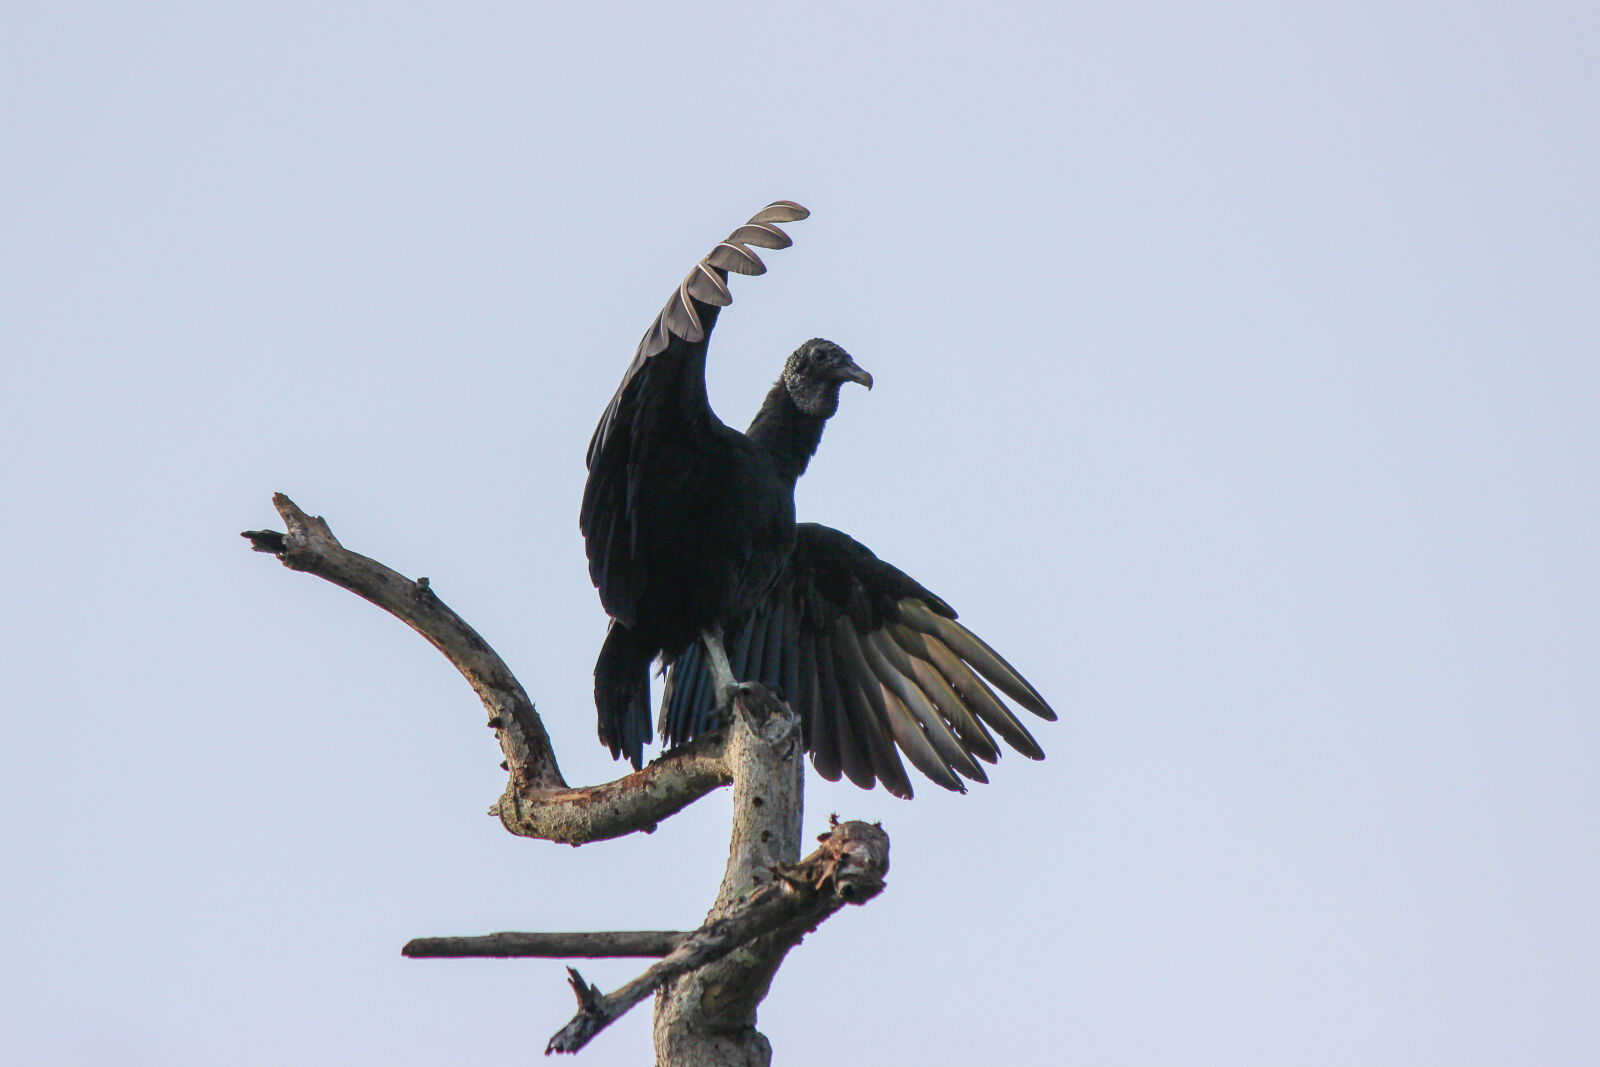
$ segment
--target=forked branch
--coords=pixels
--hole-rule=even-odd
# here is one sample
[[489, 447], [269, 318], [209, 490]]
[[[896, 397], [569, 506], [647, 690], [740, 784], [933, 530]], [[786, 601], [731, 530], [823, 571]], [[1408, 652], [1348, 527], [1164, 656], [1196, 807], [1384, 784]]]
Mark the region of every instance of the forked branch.
[[822, 846], [798, 864], [774, 866], [772, 881], [758, 890], [725, 917], [712, 920], [677, 943], [671, 952], [632, 981], [607, 996], [585, 982], [577, 970], [569, 967], [569, 979], [580, 1003], [577, 1015], [551, 1039], [546, 1052], [577, 1052], [596, 1034], [670, 980], [699, 969], [780, 930], [785, 950], [846, 904], [862, 904], [881, 892], [888, 867], [888, 837], [878, 826], [860, 822], [837, 823], [831, 832], [821, 837]]

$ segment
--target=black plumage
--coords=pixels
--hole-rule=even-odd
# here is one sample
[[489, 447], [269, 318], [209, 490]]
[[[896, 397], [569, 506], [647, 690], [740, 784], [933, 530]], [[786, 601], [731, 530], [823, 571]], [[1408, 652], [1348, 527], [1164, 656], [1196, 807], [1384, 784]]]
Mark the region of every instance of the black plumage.
[[763, 210], [695, 265], [651, 327], [591, 439], [581, 524], [593, 580], [613, 621], [594, 671], [601, 741], [639, 767], [650, 732], [648, 669], [657, 658], [671, 668], [660, 723], [663, 739], [676, 744], [716, 725], [721, 701], [701, 634], [722, 633], [734, 677], [780, 691], [800, 715], [818, 772], [909, 797], [913, 792], [898, 751], [935, 782], [959, 791], [963, 779], [987, 780], [978, 761], [994, 762], [1000, 754], [990, 730], [1026, 756], [1044, 757], [1035, 740], [983, 679], [1029, 711], [1054, 720], [1049, 704], [1006, 661], [962, 626], [945, 602], [841, 532], [813, 524], [795, 525], [793, 492], [836, 408], [843, 383], [873, 381], [840, 346], [815, 338], [796, 349], [744, 435], [724, 425], [709, 408], [704, 377], [707, 342], [720, 308], [729, 304], [728, 271], [757, 275], [766, 269], [749, 247], [784, 248], [791, 242], [775, 224], [806, 218], [805, 208], [783, 200]]
[[625, 755], [638, 767], [650, 729], [648, 668], [658, 656], [670, 664], [708, 630], [732, 629], [768, 592], [792, 549], [795, 535], [793, 488], [817, 448], [826, 420], [837, 410], [839, 389], [848, 380], [871, 386], [871, 379], [839, 345], [816, 338], [794, 351], [745, 435], [725, 426], [709, 408], [704, 377], [706, 342], [720, 308], [731, 302], [726, 272], [761, 273], [766, 269], [747, 245], [781, 249], [791, 242], [775, 223], [806, 218], [804, 207], [780, 201], [764, 209], [696, 264], [651, 327], [591, 439], [581, 522], [593, 580], [612, 623], [594, 671], [600, 735], [615, 756]]
[[[962, 780], [987, 781], [979, 761], [995, 764], [1000, 752], [993, 734], [1029, 758], [1043, 759], [1043, 750], [995, 690], [1041, 718], [1055, 720], [1053, 709], [1013, 666], [958, 621], [954, 610], [942, 599], [844, 533], [819, 524], [798, 524], [795, 546], [771, 592], [730, 633], [729, 654], [734, 676], [781, 691], [801, 717], [816, 770], [831, 781], [843, 776], [868, 789], [878, 780], [895, 795], [910, 797], [913, 790], [898, 752], [926, 776], [946, 788], [963, 790]], [[709, 689], [704, 647], [696, 644], [675, 661], [663, 700], [661, 734], [669, 743], [680, 743], [716, 725], [718, 711]], [[760, 659], [754, 658], [755, 634], [770, 632], [780, 626], [783, 637], [763, 643]]]

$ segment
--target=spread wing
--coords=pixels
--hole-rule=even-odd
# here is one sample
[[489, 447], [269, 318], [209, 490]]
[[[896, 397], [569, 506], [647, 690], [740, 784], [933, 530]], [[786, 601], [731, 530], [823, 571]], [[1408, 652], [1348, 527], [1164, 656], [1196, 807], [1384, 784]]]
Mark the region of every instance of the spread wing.
[[645, 334], [618, 389], [603, 414], [591, 440], [587, 456], [588, 476], [580, 517], [591, 574], [607, 613], [629, 626], [646, 577], [636, 556], [633, 503], [640, 460], [666, 439], [691, 449], [698, 438], [714, 433], [720, 423], [709, 407], [704, 378], [706, 344], [720, 309], [732, 302], [727, 283], [728, 271], [757, 276], [767, 268], [749, 246], [774, 249], [788, 248], [792, 240], [774, 223], [804, 220], [810, 212], [791, 201], [777, 201], [760, 211], [694, 265]]
[[[1045, 720], [1057, 718], [1045, 700], [1007, 661], [957, 621], [955, 612], [943, 600], [848, 536], [825, 526], [801, 523], [794, 552], [773, 591], [726, 644], [735, 677], [778, 689], [800, 716], [816, 770], [831, 781], [843, 775], [865, 789], [880, 781], [897, 797], [913, 794], [900, 754], [938, 785], [964, 792], [963, 778], [988, 781], [978, 761], [995, 763], [1000, 755], [994, 733], [1028, 758], [1043, 759], [1043, 750], [995, 690]], [[669, 743], [678, 744], [715, 725], [714, 692], [698, 642], [672, 667], [663, 701], [661, 732]]]

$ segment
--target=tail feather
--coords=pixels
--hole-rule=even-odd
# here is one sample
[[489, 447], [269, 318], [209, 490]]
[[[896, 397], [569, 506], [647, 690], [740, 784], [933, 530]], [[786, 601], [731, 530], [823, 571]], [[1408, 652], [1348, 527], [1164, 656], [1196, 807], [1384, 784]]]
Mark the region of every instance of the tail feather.
[[643, 747], [650, 738], [651, 730], [649, 668], [658, 650], [639, 639], [634, 630], [613, 621], [595, 665], [595, 695], [600, 740], [608, 746], [614, 758], [626, 756], [636, 770], [643, 764]]

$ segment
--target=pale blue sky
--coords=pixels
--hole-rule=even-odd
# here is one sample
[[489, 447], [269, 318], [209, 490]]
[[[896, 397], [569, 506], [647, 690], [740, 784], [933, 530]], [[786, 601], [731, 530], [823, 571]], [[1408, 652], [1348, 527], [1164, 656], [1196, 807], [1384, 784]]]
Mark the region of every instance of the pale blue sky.
[[[577, 850], [510, 838], [484, 812], [504, 781], [479, 705], [442, 659], [405, 628], [350, 595], [249, 553], [236, 531], [272, 524], [274, 489], [327, 516], [346, 543], [432, 585], [503, 653], [538, 702], [572, 781], [618, 773], [595, 739], [589, 672], [605, 627], [575, 524], [588, 436], [644, 329], [686, 268], [735, 223], [778, 196], [813, 209], [763, 279], [739, 279], [714, 341], [709, 384], [719, 413], [741, 426], [797, 341], [826, 335], [851, 349], [878, 387], [848, 395], [798, 493], [802, 516], [846, 529], [947, 598], [1064, 712], [1038, 731], [1049, 760], [1007, 759], [966, 798], [923, 787], [912, 803], [809, 780], [808, 828], [840, 816], [883, 820], [895, 848], [888, 893], [811, 936], [783, 969], [760, 1020], [783, 1062], [1304, 1065], [1590, 1064], [1600, 1058], [1600, 609], [1597, 21], [1593, 5], [636, 5], [8, 4], [0, 20], [0, 546], [6, 570], [0, 658], [7, 740], [0, 748], [1, 1059], [30, 1064], [530, 1063], [573, 1008], [558, 962], [401, 961], [408, 937], [496, 930], [690, 927], [709, 903], [726, 851], [726, 798], [713, 798], [649, 836]], [[589, 1065], [645, 1062], [649, 1013], [641, 1010], [582, 1054]], [[609, 988], [639, 969], [623, 962], [583, 968]]]

